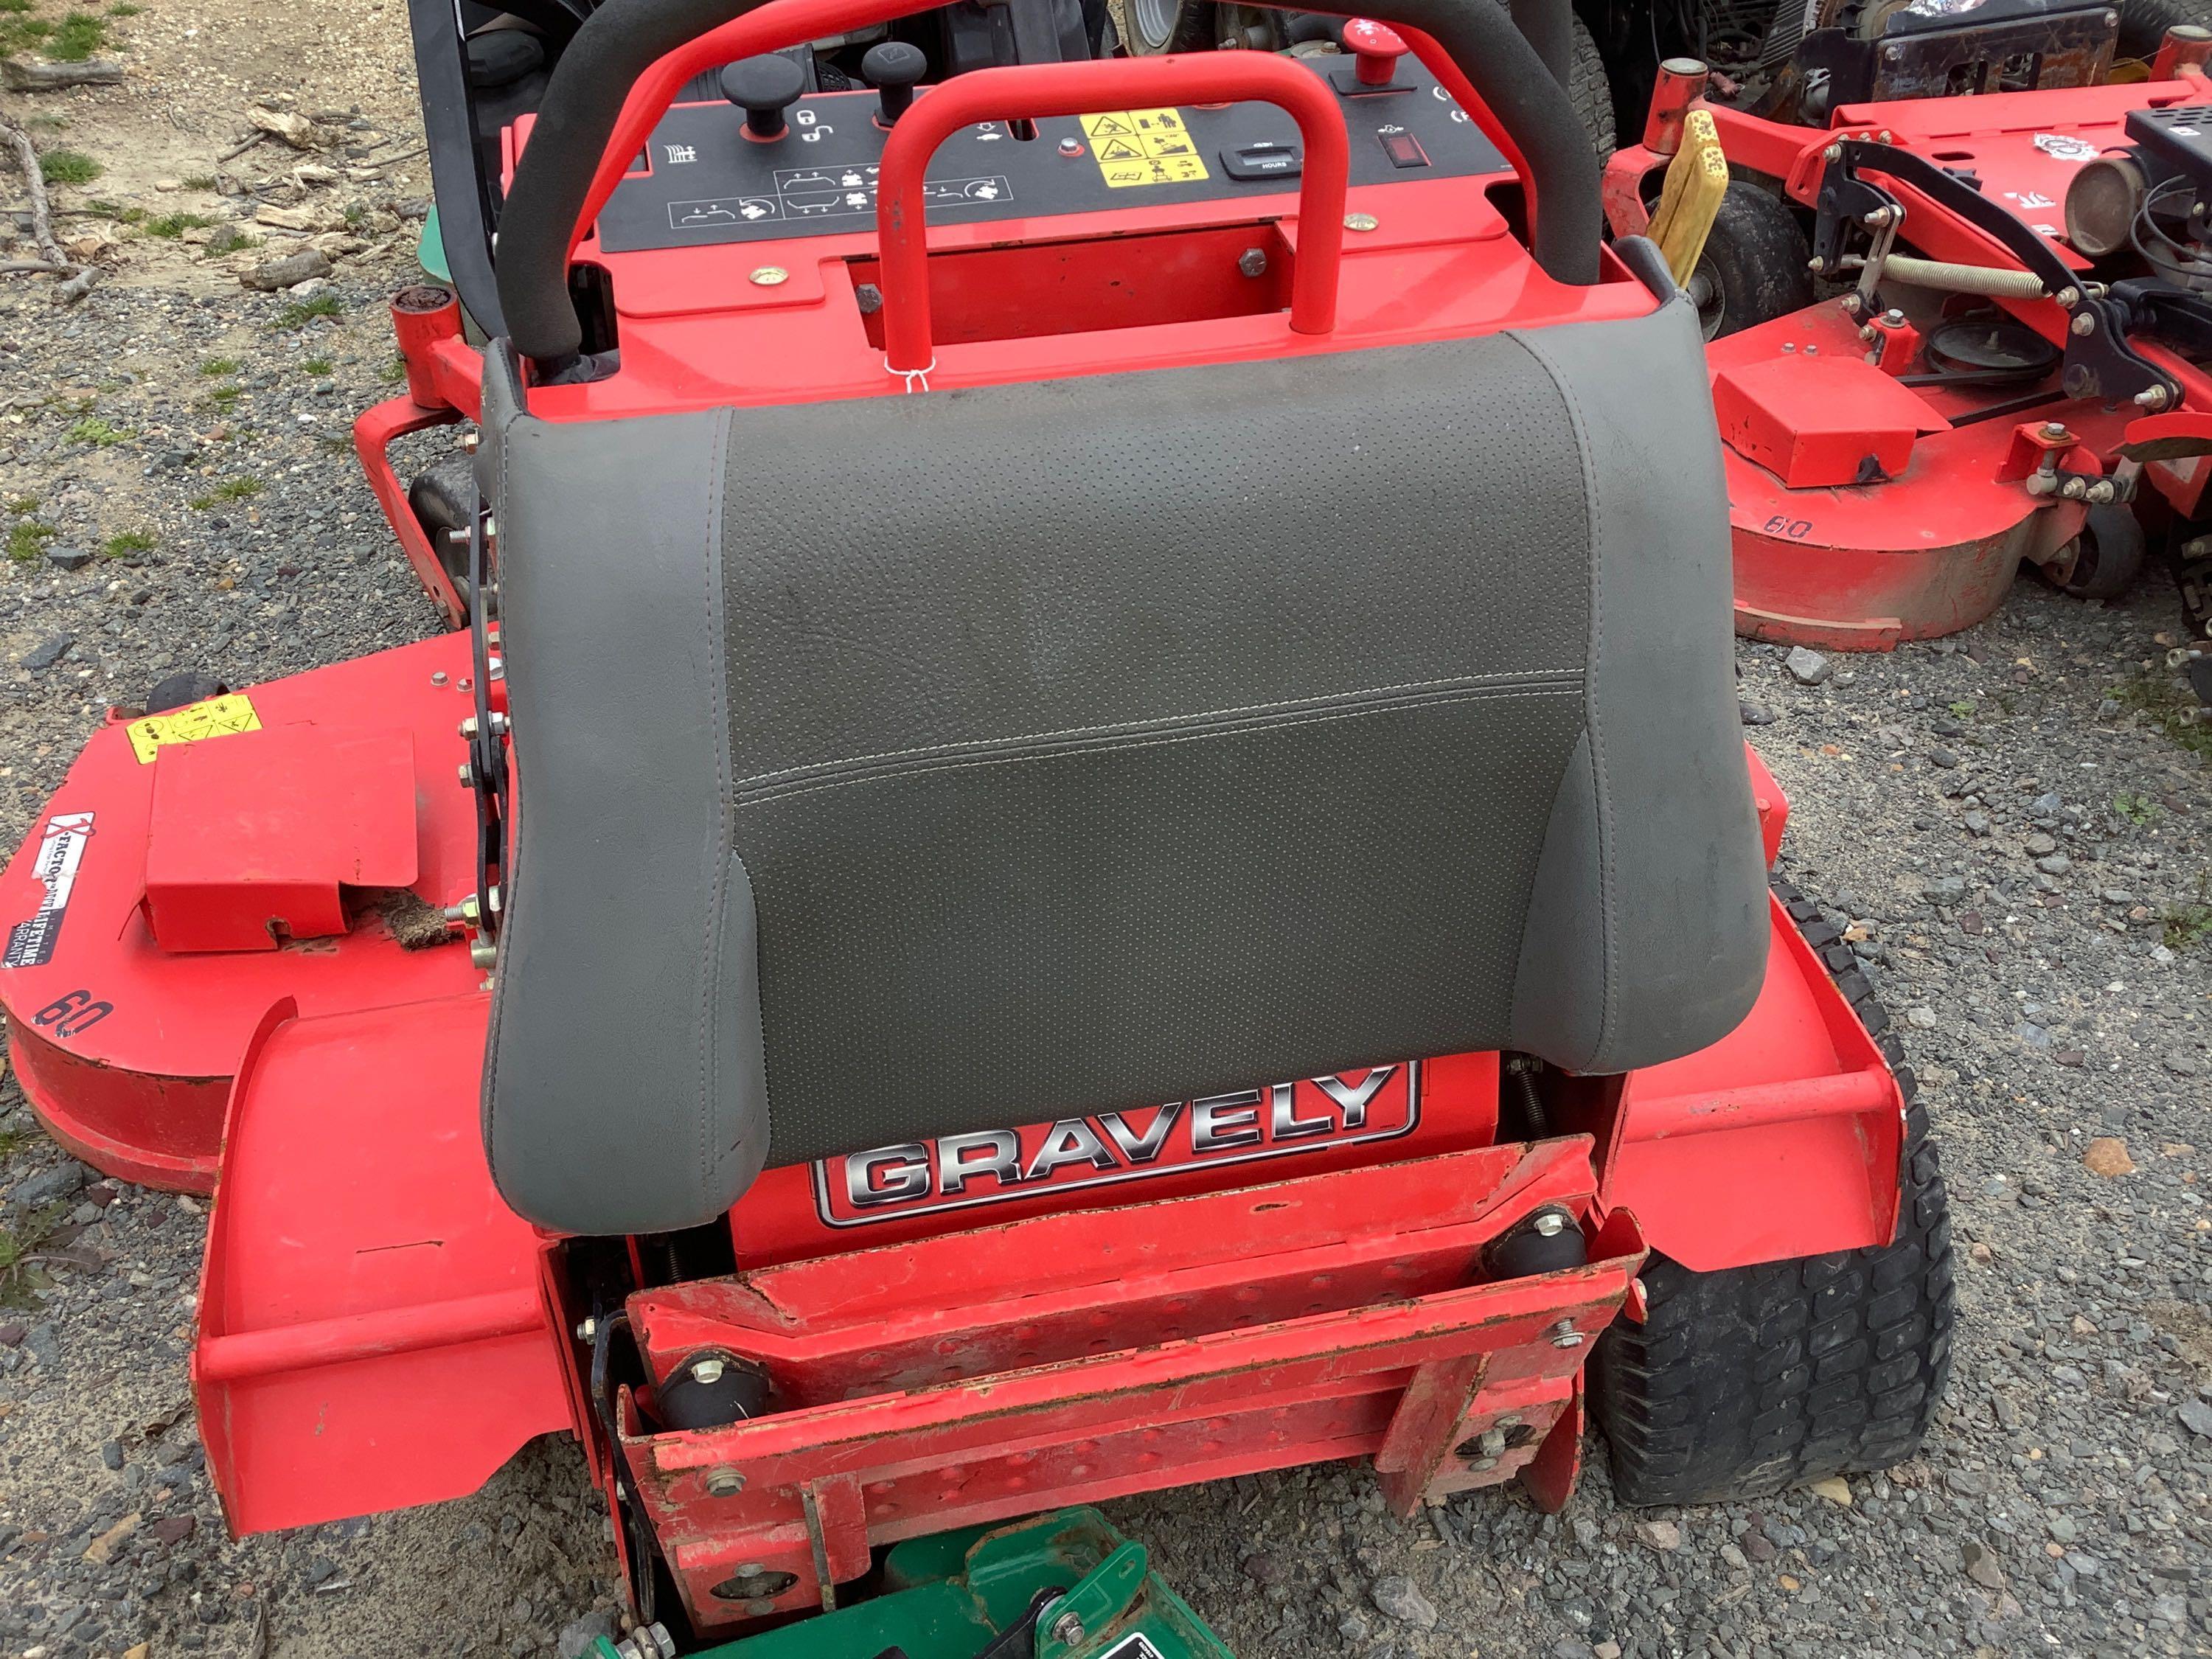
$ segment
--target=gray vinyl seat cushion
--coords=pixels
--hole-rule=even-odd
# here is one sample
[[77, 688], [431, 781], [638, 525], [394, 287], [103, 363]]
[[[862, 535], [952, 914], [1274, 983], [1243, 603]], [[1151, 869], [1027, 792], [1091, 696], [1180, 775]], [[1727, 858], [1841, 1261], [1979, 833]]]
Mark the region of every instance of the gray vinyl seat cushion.
[[700, 1224], [731, 1206], [763, 1167], [1446, 1053], [1512, 1048], [1581, 1072], [1614, 1073], [1698, 1050], [1739, 1023], [1764, 976], [1765, 880], [1733, 691], [1725, 495], [1694, 310], [1678, 298], [1648, 317], [1409, 347], [786, 407], [569, 424], [527, 416], [504, 349], [488, 354], [481, 471], [500, 523], [502, 624], [519, 798], [483, 1093], [491, 1170], [508, 1202], [540, 1224], [587, 1234]]

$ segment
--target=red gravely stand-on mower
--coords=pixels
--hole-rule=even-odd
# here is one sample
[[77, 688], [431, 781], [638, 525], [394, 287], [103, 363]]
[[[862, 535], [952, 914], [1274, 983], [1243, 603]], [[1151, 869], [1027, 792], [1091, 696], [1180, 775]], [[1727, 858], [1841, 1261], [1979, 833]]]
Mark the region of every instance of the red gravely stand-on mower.
[[1879, 649], [1969, 627], [1994, 611], [2024, 560], [2082, 597], [2117, 597], [2138, 572], [2148, 537], [2162, 545], [2181, 592], [2188, 641], [2173, 653], [2203, 699], [2212, 700], [2212, 506], [2204, 499], [2212, 446], [2212, 88], [2203, 74], [2212, 33], [2173, 29], [2145, 82], [1839, 106], [1824, 132], [1765, 121], [1702, 100], [1699, 65], [1673, 65], [1656, 95], [1644, 145], [1619, 151], [1607, 169], [1607, 210], [1616, 234], [1638, 234], [1692, 109], [1708, 111], [1737, 182], [1759, 178], [1805, 212], [1811, 237], [1776, 242], [1771, 260], [1850, 289], [1716, 340], [1709, 354], [1731, 500], [1737, 630], [1757, 637], [1849, 649]]
[[[1723, 480], [1696, 317], [1644, 241], [1601, 250], [1597, 167], [1567, 100], [1492, 0], [1395, 0], [1350, 61], [1239, 53], [992, 68], [913, 87], [787, 96], [760, 56], [900, 14], [911, 0], [614, 0], [578, 31], [516, 155], [496, 249], [504, 334], [474, 349], [443, 294], [397, 307], [419, 416], [481, 422], [462, 631], [97, 732], [0, 884], [0, 997], [26, 1092], [59, 1139], [106, 1170], [215, 1194], [194, 1373], [210, 1468], [238, 1530], [276, 1529], [468, 1493], [532, 1436], [574, 1433], [612, 1507], [642, 1654], [908, 1583], [931, 1569], [885, 1547], [959, 1527], [971, 1583], [1032, 1511], [1324, 1459], [1370, 1458], [1395, 1509], [1511, 1480], [1549, 1510], [1567, 1501], [1593, 1415], [1626, 1502], [1692, 1502], [1893, 1462], [1919, 1444], [1945, 1377], [1954, 1308], [1942, 1179], [1895, 1042], [1815, 905], [1768, 881], [1787, 805], [1739, 738], [1732, 689]], [[1065, 1581], [1005, 1614], [1043, 1654], [1131, 1654], [1128, 1599], [1079, 1618]], [[704, 66], [732, 64], [738, 106], [670, 100]]]

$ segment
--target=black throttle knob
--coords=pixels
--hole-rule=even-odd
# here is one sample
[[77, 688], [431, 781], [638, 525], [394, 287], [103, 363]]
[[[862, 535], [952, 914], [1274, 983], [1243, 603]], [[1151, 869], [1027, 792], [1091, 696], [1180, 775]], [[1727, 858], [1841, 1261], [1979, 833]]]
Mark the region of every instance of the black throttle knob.
[[787, 131], [784, 112], [805, 90], [805, 71], [795, 60], [785, 56], [772, 54], [750, 58], [726, 66], [720, 71], [720, 84], [724, 98], [744, 109], [746, 131], [750, 137], [764, 141], [782, 137]]
[[927, 70], [927, 57], [921, 49], [906, 41], [887, 40], [869, 48], [861, 60], [862, 73], [868, 83], [879, 90], [878, 125], [887, 129], [892, 126], [912, 104], [915, 88]]

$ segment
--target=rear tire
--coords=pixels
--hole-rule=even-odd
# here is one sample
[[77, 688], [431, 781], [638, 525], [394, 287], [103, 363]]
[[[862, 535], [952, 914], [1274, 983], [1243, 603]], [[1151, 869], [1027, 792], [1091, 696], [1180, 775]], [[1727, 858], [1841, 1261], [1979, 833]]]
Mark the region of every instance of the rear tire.
[[2167, 28], [2177, 24], [2212, 27], [2212, 0], [2122, 0], [2118, 35], [2118, 56], [2148, 60], [2154, 58]]
[[417, 475], [410, 483], [407, 500], [465, 609], [471, 608], [468, 548], [452, 540], [451, 532], [469, 530], [476, 514], [477, 495], [473, 476], [466, 462], [449, 461]]
[[1215, 49], [1215, 0], [1108, 0], [1108, 13], [1116, 36], [1127, 56], [1142, 57]]
[[1588, 131], [1601, 167], [1609, 159], [1618, 144], [1613, 95], [1604, 64], [1594, 38], [1578, 15], [1571, 20], [1571, 52], [1567, 88], [1575, 112]]
[[1769, 191], [1747, 182], [1733, 181], [1727, 187], [1707, 241], [1688, 286], [1698, 308], [1701, 330], [1708, 342], [1811, 306], [1814, 299], [1809, 246], [1792, 209]]
[[1609, 1442], [1615, 1493], [1629, 1505], [1681, 1504], [1751, 1498], [1833, 1475], [1889, 1468], [1917, 1453], [1947, 1382], [1955, 1313], [1950, 1235], [1939, 1157], [1900, 1048], [1850, 950], [1814, 904], [1778, 879], [1774, 884], [1802, 934], [1818, 951], [1892, 1066], [1907, 1104], [1898, 1231], [1889, 1245], [1700, 1273], [1655, 1253], [1642, 1273], [1650, 1313], [1641, 1326], [1620, 1321], [1601, 1339], [1589, 1364], [1593, 1416]]
[[2127, 507], [2115, 504], [2100, 504], [2088, 507], [2070, 568], [2058, 586], [2064, 592], [2079, 599], [2111, 600], [2124, 596], [2133, 585], [2143, 565], [2146, 551], [2146, 537], [2139, 522]]

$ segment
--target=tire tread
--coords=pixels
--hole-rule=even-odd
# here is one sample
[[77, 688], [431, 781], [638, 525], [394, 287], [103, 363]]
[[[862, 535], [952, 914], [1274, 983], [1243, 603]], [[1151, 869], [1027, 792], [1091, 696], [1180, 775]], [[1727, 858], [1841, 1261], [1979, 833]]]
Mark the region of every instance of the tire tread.
[[1955, 1305], [1950, 1235], [1940, 1160], [1911, 1072], [1863, 975], [1821, 948], [1831, 939], [1847, 962], [1851, 954], [1812, 901], [1778, 878], [1774, 890], [1889, 1061], [1907, 1106], [1898, 1235], [1886, 1246], [1699, 1273], [1654, 1253], [1642, 1274], [1650, 1308], [1643, 1326], [1620, 1321], [1598, 1343], [1589, 1376], [1595, 1418], [1608, 1440], [1616, 1494], [1630, 1505], [1681, 1504], [1754, 1498], [1836, 1474], [1885, 1468], [1914, 1455], [1930, 1425], [1948, 1378]]

